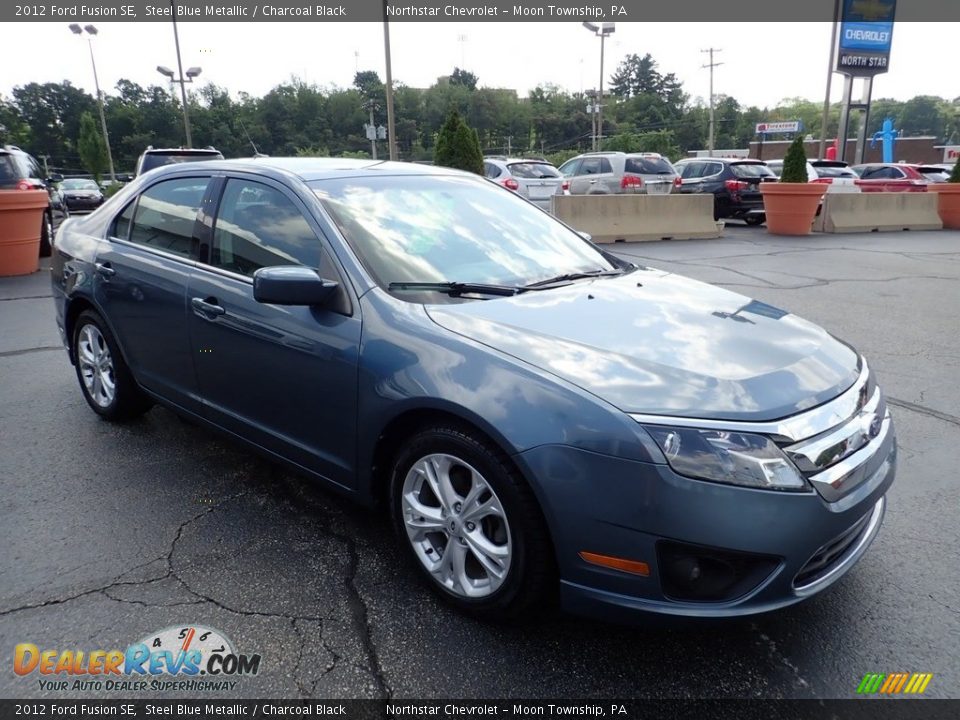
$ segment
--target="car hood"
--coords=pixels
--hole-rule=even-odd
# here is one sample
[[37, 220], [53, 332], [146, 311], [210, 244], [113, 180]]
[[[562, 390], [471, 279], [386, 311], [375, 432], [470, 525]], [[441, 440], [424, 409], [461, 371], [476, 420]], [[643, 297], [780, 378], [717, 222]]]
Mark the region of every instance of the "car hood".
[[826, 402], [853, 385], [860, 371], [859, 357], [852, 349], [817, 326], [777, 308], [725, 290], [670, 273], [644, 268], [618, 277], [576, 282], [565, 286], [493, 300], [426, 306], [427, 315], [438, 325], [503, 352], [572, 383], [627, 412], [672, 415], [694, 418], [762, 421], [780, 418]]

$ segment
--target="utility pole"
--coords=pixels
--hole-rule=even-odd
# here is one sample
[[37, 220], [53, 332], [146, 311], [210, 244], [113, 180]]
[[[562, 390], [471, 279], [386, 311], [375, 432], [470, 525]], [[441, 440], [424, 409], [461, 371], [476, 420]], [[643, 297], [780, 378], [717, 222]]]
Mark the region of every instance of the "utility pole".
[[188, 110], [187, 97], [186, 93], [177, 26], [177, 7], [174, 0], [171, 0], [172, 16], [172, 21], [174, 34], [181, 91], [183, 116], [187, 148], [192, 148], [192, 141]]
[[391, 53], [390, 46], [389, 25], [387, 13], [388, 0], [383, 0], [382, 6], [383, 10], [383, 23], [385, 58], [386, 87], [387, 135], [388, 158], [392, 161], [397, 159], [397, 151], [395, 141], [395, 125]]
[[714, 106], [714, 68], [723, 64], [714, 62], [714, 53], [722, 52], [721, 49], [711, 47], [700, 52], [704, 53], [708, 53], [710, 60], [708, 64], [701, 66], [709, 69], [710, 73], [709, 90], [709, 123], [708, 152], [712, 158], [714, 151], [715, 127]]
[[507, 143], [507, 157], [510, 157], [512, 154], [512, 136], [508, 136], [506, 137]]

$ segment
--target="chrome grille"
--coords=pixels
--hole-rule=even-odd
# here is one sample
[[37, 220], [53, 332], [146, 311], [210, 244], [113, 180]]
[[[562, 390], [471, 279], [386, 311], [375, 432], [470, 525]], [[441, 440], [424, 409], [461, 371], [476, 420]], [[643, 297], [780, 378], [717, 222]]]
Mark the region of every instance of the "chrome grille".
[[801, 588], [816, 582], [828, 574], [844, 557], [847, 552], [856, 542], [864, 531], [870, 518], [874, 515], [874, 510], [871, 510], [846, 531], [819, 549], [801, 569], [796, 576], [793, 582], [794, 588]]

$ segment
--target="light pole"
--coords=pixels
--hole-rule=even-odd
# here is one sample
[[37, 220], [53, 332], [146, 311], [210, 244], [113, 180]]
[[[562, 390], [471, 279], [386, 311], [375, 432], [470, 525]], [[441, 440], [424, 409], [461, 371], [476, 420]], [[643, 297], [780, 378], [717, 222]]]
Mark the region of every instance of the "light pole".
[[392, 161], [397, 159], [397, 152], [395, 142], [395, 123], [391, 57], [389, 27], [387, 12], [388, 0], [383, 0], [383, 21], [385, 56], [386, 92], [387, 128], [387, 136], [388, 158]]
[[103, 97], [100, 89], [92, 45], [92, 37], [98, 35], [98, 30], [94, 25], [90, 24], [82, 28], [79, 24], [70, 24], [69, 29], [76, 35], [81, 36], [84, 31], [89, 35], [88, 42], [95, 83], [95, 87], [97, 95], [101, 125], [107, 152], [110, 175], [112, 184], [116, 182], [115, 170], [113, 162], [104, 110]]
[[596, 150], [602, 150], [603, 126], [602, 127], [603, 86], [604, 42], [607, 35], [612, 34], [615, 30], [615, 23], [611, 22], [606, 22], [598, 24], [583, 21], [582, 25], [596, 35], [600, 37], [601, 42], [600, 59], [600, 78], [597, 102], [597, 121], [596, 144]]
[[175, 77], [173, 71], [163, 66], [157, 66], [157, 71], [170, 79], [171, 83], [179, 83], [181, 90], [182, 108], [187, 148], [192, 147], [192, 142], [185, 85], [193, 82], [194, 78], [201, 74], [202, 68], [194, 66], [187, 69], [184, 75], [180, 49], [177, 25], [177, 7], [174, 0], [171, 0], [173, 26], [178, 66], [179, 78]]
[[589, 100], [586, 108], [591, 117], [591, 151], [597, 151], [597, 143], [596, 114], [599, 108], [597, 97], [597, 91], [593, 89], [588, 89], [585, 94]]

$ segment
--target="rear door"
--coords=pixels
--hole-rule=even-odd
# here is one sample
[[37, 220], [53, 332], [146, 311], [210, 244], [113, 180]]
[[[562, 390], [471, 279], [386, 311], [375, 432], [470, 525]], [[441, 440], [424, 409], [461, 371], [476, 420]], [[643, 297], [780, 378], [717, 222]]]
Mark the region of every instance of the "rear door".
[[198, 213], [203, 205], [210, 180], [208, 175], [167, 179], [153, 184], [128, 203], [108, 230], [108, 237], [98, 248], [93, 285], [95, 297], [119, 342], [126, 361], [140, 384], [176, 405], [192, 411], [199, 411], [194, 363], [187, 332], [186, 295], [189, 275], [196, 262], [198, 249]]
[[[205, 415], [215, 423], [345, 487], [351, 485], [356, 457], [358, 359], [361, 325], [358, 308], [343, 274], [328, 249], [322, 231], [296, 194], [280, 183], [260, 177], [238, 175], [219, 180], [222, 190], [202, 261], [196, 265], [189, 280], [188, 323]], [[261, 267], [293, 264], [315, 268], [323, 276], [341, 283], [341, 303], [331, 308], [270, 305], [254, 300], [252, 276]]]
[[613, 177], [613, 171], [609, 158], [600, 156], [588, 156], [583, 158], [576, 175], [570, 179], [570, 193], [575, 194], [606, 194], [619, 191], [619, 186], [614, 187], [610, 184]]

